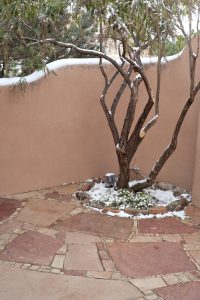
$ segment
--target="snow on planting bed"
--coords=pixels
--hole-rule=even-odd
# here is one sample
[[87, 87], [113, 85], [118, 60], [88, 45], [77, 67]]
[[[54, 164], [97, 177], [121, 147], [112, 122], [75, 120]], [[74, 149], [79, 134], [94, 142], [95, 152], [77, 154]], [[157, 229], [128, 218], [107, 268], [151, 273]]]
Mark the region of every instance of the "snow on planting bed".
[[[179, 190], [179, 192], [175, 194], [174, 190], [163, 190], [154, 186], [152, 188], [148, 188], [142, 191], [135, 194], [127, 190], [116, 190], [113, 188], [106, 188], [104, 183], [96, 183], [88, 192], [90, 197], [90, 201], [88, 206], [91, 207], [97, 211], [106, 213], [108, 215], [129, 218], [135, 218], [139, 219], [150, 218], [160, 218], [171, 217], [175, 216], [184, 219], [186, 216], [184, 210], [178, 211], [167, 211], [165, 212], [164, 208], [169, 206], [171, 204], [184, 198], [186, 202], [191, 200], [191, 195], [187, 192]], [[157, 208], [162, 208], [163, 206], [163, 213], [150, 213]], [[136, 215], [132, 214], [131, 210], [141, 212]], [[130, 186], [132, 186], [137, 182], [135, 181], [130, 183]], [[142, 213], [142, 209], [144, 211], [148, 211], [147, 214]], [[108, 211], [107, 208], [112, 208]]]

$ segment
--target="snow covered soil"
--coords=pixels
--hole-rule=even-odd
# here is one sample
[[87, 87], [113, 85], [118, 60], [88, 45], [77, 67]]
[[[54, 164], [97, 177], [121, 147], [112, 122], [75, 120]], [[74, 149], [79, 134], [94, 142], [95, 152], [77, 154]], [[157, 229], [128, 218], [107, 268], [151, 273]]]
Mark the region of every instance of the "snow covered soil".
[[[88, 193], [91, 197], [90, 203], [99, 201], [104, 203], [106, 208], [108, 206], [113, 206], [113, 203], [117, 204], [119, 203], [120, 212], [116, 213], [111, 212], [107, 212], [108, 215], [129, 218], [135, 218], [140, 219], [157, 217], [156, 218], [172, 217], [175, 216], [184, 219], [186, 216], [184, 211], [165, 212], [167, 213], [153, 215], [153, 214], [146, 215], [140, 214], [136, 216], [131, 215], [123, 211], [126, 208], [131, 208], [127, 205], [124, 205], [121, 201], [120, 195], [120, 191], [117, 191], [112, 188], [106, 188], [104, 183], [96, 183], [91, 189]], [[189, 201], [191, 201], [191, 195], [185, 192], [178, 194], [180, 195], [175, 197], [172, 190], [163, 190], [153, 187], [144, 190], [145, 194], [152, 196], [155, 201], [155, 206], [165, 206], [169, 205], [173, 201], [179, 200], [183, 197]], [[94, 208], [94, 209], [102, 213], [102, 209]], [[136, 182], [131, 182], [132, 186]]]

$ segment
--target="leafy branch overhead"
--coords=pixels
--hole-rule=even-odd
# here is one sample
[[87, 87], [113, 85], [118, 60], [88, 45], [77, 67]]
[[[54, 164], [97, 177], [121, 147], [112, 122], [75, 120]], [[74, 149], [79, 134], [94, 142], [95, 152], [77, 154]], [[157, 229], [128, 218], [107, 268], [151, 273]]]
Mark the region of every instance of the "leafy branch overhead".
[[77, 3], [67, 0], [37, 0], [33, 1], [27, 0], [16, 0], [10, 1], [6, 0], [2, 0], [0, 4], [0, 77], [8, 77], [18, 75], [26, 75], [30, 74], [34, 71], [43, 68], [48, 63], [55, 60], [67, 57], [73, 57], [77, 55], [64, 49], [58, 49], [46, 45], [29, 48], [21, 39], [22, 35], [38, 39], [42, 39], [50, 37], [66, 42], [71, 42], [80, 47], [94, 49], [98, 49], [98, 46], [95, 42], [95, 34], [97, 30], [96, 24], [94, 24], [92, 16], [87, 11], [83, 11], [77, 14]]

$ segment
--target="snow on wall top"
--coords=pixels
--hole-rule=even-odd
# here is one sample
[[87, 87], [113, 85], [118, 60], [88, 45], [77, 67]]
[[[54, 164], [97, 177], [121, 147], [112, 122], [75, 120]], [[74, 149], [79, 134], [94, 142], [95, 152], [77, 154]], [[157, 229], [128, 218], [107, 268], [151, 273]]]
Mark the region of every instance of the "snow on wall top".
[[[52, 62], [48, 64], [47, 63], [47, 67], [48, 71], [55, 71], [61, 68], [67, 67], [70, 66], [78, 66], [83, 65], [87, 66], [90, 65], [94, 65], [92, 66], [98, 65], [100, 59], [96, 58], [70, 58], [68, 59], [63, 59]], [[11, 86], [19, 84], [22, 80], [27, 83], [31, 83], [36, 81], [46, 76], [47, 72], [44, 70], [38, 70], [40, 71], [36, 71], [29, 75], [22, 77], [0, 78], [0, 87], [7, 86]], [[158, 59], [155, 55], [151, 57], [143, 57], [142, 59], [142, 63], [146, 65], [150, 64], [154, 64], [156, 63]], [[182, 55], [183, 51], [181, 51], [181, 52], [175, 55], [166, 57], [162, 59], [162, 63], [164, 64], [171, 61], [178, 59]], [[110, 64], [109, 62], [104, 60], [103, 63], [106, 64]]]

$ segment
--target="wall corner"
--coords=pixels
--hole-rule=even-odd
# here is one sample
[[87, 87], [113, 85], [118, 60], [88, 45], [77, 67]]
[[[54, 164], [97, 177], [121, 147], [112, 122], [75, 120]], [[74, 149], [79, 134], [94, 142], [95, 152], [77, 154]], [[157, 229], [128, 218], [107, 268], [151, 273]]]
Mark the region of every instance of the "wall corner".
[[192, 204], [196, 207], [200, 208], [200, 113], [199, 115], [198, 127], [197, 132], [196, 149], [196, 154], [194, 168], [193, 184], [192, 191]]

